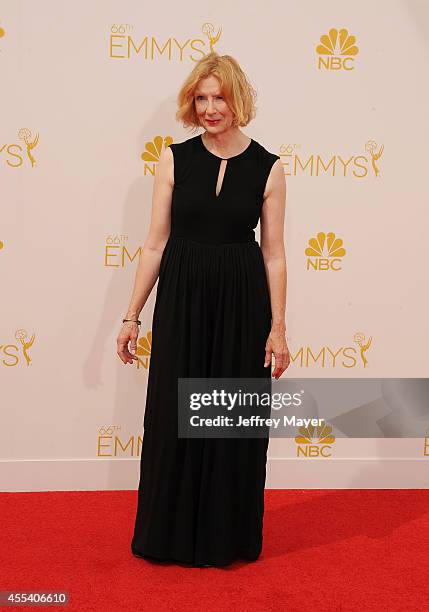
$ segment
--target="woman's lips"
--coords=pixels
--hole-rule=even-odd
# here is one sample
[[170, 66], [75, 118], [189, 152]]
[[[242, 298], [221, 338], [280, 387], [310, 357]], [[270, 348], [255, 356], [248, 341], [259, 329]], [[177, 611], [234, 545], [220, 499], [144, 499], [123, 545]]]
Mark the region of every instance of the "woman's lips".
[[214, 125], [218, 123], [221, 120], [207, 120], [207, 121], [210, 125]]

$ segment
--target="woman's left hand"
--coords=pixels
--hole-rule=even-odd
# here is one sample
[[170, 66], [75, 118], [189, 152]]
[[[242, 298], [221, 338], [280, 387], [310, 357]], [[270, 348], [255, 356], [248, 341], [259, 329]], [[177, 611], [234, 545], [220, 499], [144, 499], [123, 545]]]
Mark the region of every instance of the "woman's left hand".
[[290, 365], [290, 355], [285, 336], [285, 331], [278, 331], [272, 329], [267, 340], [265, 350], [265, 358], [264, 367], [267, 367], [271, 363], [272, 355], [274, 353], [275, 363], [275, 368], [271, 375], [275, 378], [278, 379], [282, 374]]

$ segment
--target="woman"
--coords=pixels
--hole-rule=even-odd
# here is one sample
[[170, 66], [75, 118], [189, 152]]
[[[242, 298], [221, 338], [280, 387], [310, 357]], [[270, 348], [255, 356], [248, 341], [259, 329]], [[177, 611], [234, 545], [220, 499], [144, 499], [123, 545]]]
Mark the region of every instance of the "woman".
[[[139, 315], [159, 274], [152, 329], [152, 344], [145, 413], [137, 514], [131, 549], [136, 557], [200, 567], [228, 565], [236, 559], [257, 560], [262, 548], [262, 527], [268, 438], [179, 438], [177, 428], [178, 378], [250, 377], [271, 379], [271, 356], [275, 356], [274, 378], [279, 378], [290, 363], [285, 335], [286, 267], [283, 238], [286, 186], [281, 159], [239, 130], [253, 119], [255, 93], [235, 59], [212, 52], [197, 63], [179, 92], [177, 117], [185, 126], [204, 127], [204, 133], [168, 147], [162, 152], [155, 175], [151, 223], [138, 266], [132, 297], [117, 343], [117, 354], [126, 365], [135, 359]], [[261, 219], [261, 247], [255, 240], [254, 228]]]

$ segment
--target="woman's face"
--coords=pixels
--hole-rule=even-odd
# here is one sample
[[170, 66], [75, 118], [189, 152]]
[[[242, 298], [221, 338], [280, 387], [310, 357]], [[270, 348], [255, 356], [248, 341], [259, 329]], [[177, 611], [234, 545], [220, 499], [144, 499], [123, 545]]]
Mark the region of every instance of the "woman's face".
[[232, 126], [233, 118], [233, 114], [221, 93], [219, 80], [215, 77], [211, 76], [200, 81], [195, 91], [194, 98], [195, 107], [199, 122], [208, 132], [215, 133], [219, 133], [228, 129]]

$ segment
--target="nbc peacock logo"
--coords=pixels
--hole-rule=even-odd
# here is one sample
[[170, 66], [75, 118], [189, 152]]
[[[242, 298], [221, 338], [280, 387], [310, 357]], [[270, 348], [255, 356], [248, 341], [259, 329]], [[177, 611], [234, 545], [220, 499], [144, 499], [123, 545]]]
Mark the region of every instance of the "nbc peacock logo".
[[307, 255], [307, 270], [326, 271], [326, 270], [339, 271], [342, 269], [341, 265], [342, 259], [347, 252], [343, 246], [343, 240], [336, 237], [335, 232], [319, 232], [316, 237], [313, 237], [308, 240], [308, 246], [305, 250], [305, 255]]
[[170, 136], [161, 136], [159, 135], [154, 137], [152, 141], [146, 142], [144, 151], [141, 155], [141, 159], [145, 162], [143, 170], [144, 175], [150, 174], [151, 176], [155, 175], [157, 163], [158, 163], [163, 149], [167, 148], [173, 142], [173, 138]]
[[331, 28], [328, 34], [323, 34], [320, 38], [319, 44], [316, 47], [316, 52], [318, 56], [317, 68], [332, 71], [345, 70], [349, 71], [354, 69], [354, 61], [356, 56], [359, 52], [359, 48], [356, 45], [356, 37], [349, 34], [346, 28], [339, 29]]
[[0, 23], [0, 39], [4, 38], [6, 34], [5, 30], [1, 25]]
[[332, 446], [335, 441], [335, 437], [332, 433], [332, 427], [326, 423], [319, 426], [299, 427], [299, 434], [295, 437], [296, 447], [296, 457], [313, 458], [327, 458], [332, 456]]
[[145, 336], [138, 338], [136, 351], [136, 355], [138, 358], [136, 362], [138, 370], [141, 366], [142, 367], [147, 370], [149, 369], [151, 352], [152, 346], [152, 332], [150, 329]]
[[130, 60], [137, 58], [152, 62], [157, 61], [179, 61], [190, 60], [195, 62], [202, 58], [206, 53], [214, 51], [217, 44], [221, 38], [222, 28], [214, 26], [211, 22], [204, 22], [201, 27], [201, 33], [205, 36], [205, 40], [200, 34], [188, 35], [182, 42], [177, 35], [161, 39], [155, 35], [141, 34], [136, 34], [133, 24], [113, 24], [110, 29], [108, 51], [109, 58], [114, 59]]

